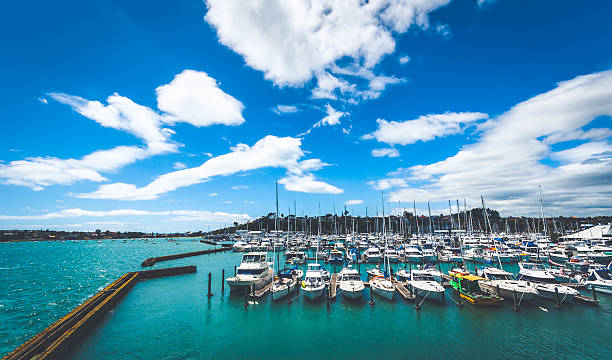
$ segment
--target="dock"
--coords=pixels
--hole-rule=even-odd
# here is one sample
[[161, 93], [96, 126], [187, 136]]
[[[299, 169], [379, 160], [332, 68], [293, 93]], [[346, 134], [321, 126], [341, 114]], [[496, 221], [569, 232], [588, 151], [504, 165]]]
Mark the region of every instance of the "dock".
[[266, 294], [271, 288], [273, 285], [273, 281], [272, 281], [266, 285], [258, 290], [254, 291], [252, 295], [254, 297], [259, 298]]
[[196, 273], [196, 266], [188, 266], [133, 272], [128, 272], [61, 318], [54, 323], [2, 358], [2, 360], [19, 360], [34, 359], [38, 360], [51, 359], [59, 359], [86, 334], [88, 329], [105, 315], [117, 301], [129, 291], [139, 280], [190, 273]]
[[230, 251], [232, 248], [222, 247], [220, 248], [212, 249], [185, 253], [169, 255], [157, 257], [149, 258], [143, 261], [141, 264], [142, 267], [150, 267], [154, 265], [159, 262], [171, 260], [188, 257], [203, 255], [215, 253], [222, 252]]
[[411, 301], [415, 299], [415, 297], [403, 284], [399, 282], [395, 282], [394, 284], [395, 288], [402, 297], [405, 300], [409, 300]]
[[334, 299], [336, 298], [337, 290], [339, 285], [338, 280], [338, 275], [337, 273], [333, 273], [330, 278], [329, 289], [329, 298], [333, 300]]

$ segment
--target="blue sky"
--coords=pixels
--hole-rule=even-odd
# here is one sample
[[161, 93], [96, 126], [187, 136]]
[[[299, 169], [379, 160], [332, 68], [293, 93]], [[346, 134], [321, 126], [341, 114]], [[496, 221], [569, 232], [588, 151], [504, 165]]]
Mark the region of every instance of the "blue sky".
[[538, 185], [542, 186], [547, 213], [551, 215], [609, 215], [612, 190], [612, 93], [611, 4], [606, 1], [581, 2], [573, 1], [369, 1], [246, 1], [213, 0], [209, 1], [70, 1], [4, 4], [0, 23], [3, 52], [0, 60], [3, 131], [0, 161], [0, 228], [109, 229], [155, 231], [201, 230], [274, 212], [274, 181], [279, 181], [281, 213], [296, 201], [298, 213], [316, 214], [319, 203], [324, 213], [347, 206], [354, 214], [375, 213], [383, 190], [389, 212], [416, 202], [419, 213], [431, 202], [434, 212], [446, 212], [449, 198], [476, 206], [482, 194], [489, 205], [507, 215], [538, 213]]

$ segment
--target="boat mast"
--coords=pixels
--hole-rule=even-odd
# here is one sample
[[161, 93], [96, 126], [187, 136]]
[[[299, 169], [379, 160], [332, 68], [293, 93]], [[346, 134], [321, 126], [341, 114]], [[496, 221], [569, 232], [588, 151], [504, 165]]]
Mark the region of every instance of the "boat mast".
[[385, 260], [386, 259], [387, 247], [386, 231], [385, 222], [384, 202], [384, 194], [382, 191], [381, 193], [382, 206], [383, 226], [383, 238], [385, 245], [385, 250], [383, 254], [383, 266], [385, 270], [385, 274], [387, 274], [387, 266]]
[[278, 205], [278, 183], [276, 180], [275, 184], [276, 206], [275, 228], [275, 234], [276, 240], [273, 246], [273, 271], [274, 273], [275, 265], [275, 249], [276, 245], [278, 242], [278, 212], [279, 214]]

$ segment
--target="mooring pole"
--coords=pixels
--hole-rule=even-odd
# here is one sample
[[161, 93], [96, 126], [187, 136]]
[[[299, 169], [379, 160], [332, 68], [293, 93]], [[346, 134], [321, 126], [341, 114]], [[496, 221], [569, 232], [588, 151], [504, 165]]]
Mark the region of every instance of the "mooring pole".
[[373, 293], [371, 281], [370, 279], [370, 299], [369, 303], [370, 305], [374, 305], [375, 304], [373, 300], [373, 296], [372, 291]]
[[559, 288], [555, 287], [555, 306], [558, 308], [560, 308], [560, 304], [559, 297], [558, 289]]
[[592, 290], [593, 298], [596, 302], [597, 300], [596, 289], [594, 285], [592, 285]]
[[211, 284], [212, 275], [209, 271], [208, 278], [208, 298], [212, 297]]
[[234, 267], [234, 277], [235, 277], [237, 272], [236, 267], [235, 265]]
[[222, 295], [224, 292], [225, 276], [225, 271], [226, 270], [222, 269], [222, 274], [221, 289]]
[[418, 291], [419, 290], [416, 290], [414, 296], [415, 294], [415, 308], [416, 310], [420, 310], [419, 296]]
[[517, 294], [515, 289], [513, 289], [513, 298], [514, 306], [513, 310], [516, 311], [518, 311], [519, 310], [517, 302]]
[[244, 287], [244, 306], [245, 308], [249, 305], [248, 304], [247, 287]]
[[501, 298], [501, 296], [499, 284], [497, 284], [496, 288], [497, 292], [497, 296]]

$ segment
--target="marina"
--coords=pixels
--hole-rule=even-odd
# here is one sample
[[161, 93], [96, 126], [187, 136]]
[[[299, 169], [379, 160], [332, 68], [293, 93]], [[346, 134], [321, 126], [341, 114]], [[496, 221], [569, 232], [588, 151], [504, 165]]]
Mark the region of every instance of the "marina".
[[[69, 349], [62, 349], [63, 356], [76, 359], [97, 358], [104, 354], [104, 358], [121, 358], [122, 352], [113, 350], [118, 346], [134, 348], [117, 337], [122, 331], [116, 332], [131, 318], [140, 316], [157, 325], [156, 332], [175, 331], [176, 326], [192, 328], [197, 333], [203, 332], [218, 339], [217, 335], [194, 324], [190, 318], [196, 312], [207, 319], [206, 324], [217, 324], [224, 319], [238, 320], [238, 314], [252, 314], [247, 317], [273, 316], [275, 324], [305, 336], [291, 320], [296, 315], [304, 322], [306, 316], [328, 322], [327, 329], [339, 329], [345, 326], [362, 327], [363, 316], [373, 316], [381, 321], [389, 321], [399, 331], [410, 333], [419, 329], [418, 324], [430, 317], [444, 323], [449, 321], [460, 328], [485, 319], [495, 320], [482, 331], [495, 331], [497, 321], [512, 316], [538, 334], [546, 333], [546, 329], [534, 322], [533, 317], [545, 322], [558, 318], [545, 319], [553, 312], [557, 312], [561, 318], [577, 327], [586, 318], [604, 328], [608, 326], [612, 302], [609, 295], [594, 293], [580, 284], [571, 284], [581, 293], [571, 301], [556, 302], [554, 298], [540, 297], [519, 302], [505, 295], [503, 304], [493, 309], [477, 307], [448, 284], [449, 274], [457, 264], [437, 262], [435, 269], [441, 271], [441, 283], [445, 289], [442, 299], [433, 299], [407, 282], [390, 277], [392, 290], [398, 296], [390, 298], [371, 290], [372, 282], [368, 270], [383, 269], [381, 264], [356, 262], [347, 267], [347, 261], [342, 265], [321, 261], [317, 262], [330, 274], [320, 298], [307, 299], [301, 288], [281, 299], [273, 300], [271, 295], [272, 281], [246, 295], [231, 293], [225, 284], [245, 252], [223, 252], [208, 256], [179, 257], [163, 262], [169, 266], [160, 269], [171, 269], [189, 262], [198, 267], [198, 272], [188, 277], [159, 278], [135, 285], [128, 282], [124, 288], [134, 288], [128, 293], [122, 294], [123, 301], [115, 301], [111, 312], [95, 316], [102, 319], [83, 336], [78, 336], [79, 341], [72, 342]], [[10, 248], [42, 246], [60, 250], [64, 247], [119, 250], [123, 247], [149, 248], [161, 245], [129, 240], [126, 242], [110, 241], [75, 244], [69, 243], [35, 243], [1, 244], [3, 252]], [[340, 286], [343, 268], [355, 270], [364, 286], [359, 296], [344, 296]], [[413, 273], [422, 265], [409, 262], [387, 263], [390, 273]], [[481, 264], [466, 261], [462, 264], [474, 279], [485, 279], [474, 275], [486, 268]], [[520, 269], [516, 263], [504, 265], [504, 273], [518, 274]], [[281, 260], [277, 268], [290, 267], [307, 272], [306, 265], [286, 264]], [[31, 342], [25, 341], [21, 348], [14, 344], [15, 353], [6, 359], [28, 358], [15, 356], [18, 349], [26, 349]], [[182, 244], [192, 248], [209, 245], [183, 239]], [[179, 324], [171, 326], [164, 320], [167, 316], [178, 317]], [[165, 289], [180, 290], [180, 296], [164, 296]], [[138, 333], [146, 334], [146, 327], [141, 328], [136, 324], [129, 324]], [[609, 343], [601, 343], [600, 351], [610, 354]], [[221, 352], [221, 347], [206, 345], [207, 351]], [[523, 333], [515, 329], [503, 328], [510, 335]], [[353, 325], [339, 317], [351, 314]], [[160, 242], [165, 251], [172, 251], [176, 248]], [[522, 354], [517, 348], [505, 349], [511, 354]], [[406, 347], [396, 344], [393, 351], [401, 351]], [[191, 352], [202, 348], [191, 343]], [[272, 260], [273, 252], [267, 252], [268, 260]], [[252, 354], [251, 349], [241, 349], [246, 354]], [[402, 319], [401, 331], [396, 316]], [[106, 288], [118, 288], [115, 282]], [[575, 350], [577, 355], [582, 351], [579, 345]], [[147, 351], [138, 345], [137, 351]], [[430, 272], [419, 270], [424, 276]], [[219, 333], [227, 333], [221, 326]], [[363, 336], [374, 336], [366, 331]], [[592, 358], [603, 358], [598, 353]], [[285, 259], [280, 252], [278, 259]], [[460, 350], [453, 347], [453, 354]], [[327, 244], [322, 236], [321, 243]], [[139, 264], [135, 258], [132, 264]], [[589, 331], [585, 326], [585, 336]]]

